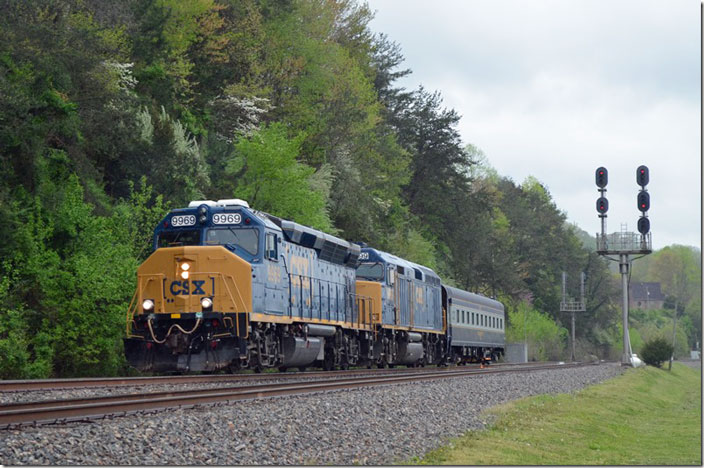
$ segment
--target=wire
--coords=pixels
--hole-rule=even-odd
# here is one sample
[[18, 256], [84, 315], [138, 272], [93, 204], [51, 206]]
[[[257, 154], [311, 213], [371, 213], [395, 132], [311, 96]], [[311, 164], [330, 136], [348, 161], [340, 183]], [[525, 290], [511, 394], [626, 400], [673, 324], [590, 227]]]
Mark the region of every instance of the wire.
[[184, 334], [189, 335], [193, 333], [197, 329], [200, 324], [201, 320], [202, 319], [198, 318], [193, 328], [189, 331], [184, 330], [180, 325], [176, 324], [171, 325], [166, 334], [163, 340], [158, 340], [155, 335], [152, 326], [152, 320], [148, 318], [148, 326], [152, 339], [158, 344], [163, 344], [170, 335], [173, 329], [176, 328]]

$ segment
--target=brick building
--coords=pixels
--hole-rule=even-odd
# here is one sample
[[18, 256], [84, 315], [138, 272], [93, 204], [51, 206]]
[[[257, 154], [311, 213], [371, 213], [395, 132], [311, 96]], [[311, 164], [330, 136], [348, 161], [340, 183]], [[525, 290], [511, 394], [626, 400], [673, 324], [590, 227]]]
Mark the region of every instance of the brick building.
[[661, 286], [659, 282], [639, 282], [630, 284], [629, 291], [629, 309], [662, 309], [664, 306], [665, 296], [661, 290]]

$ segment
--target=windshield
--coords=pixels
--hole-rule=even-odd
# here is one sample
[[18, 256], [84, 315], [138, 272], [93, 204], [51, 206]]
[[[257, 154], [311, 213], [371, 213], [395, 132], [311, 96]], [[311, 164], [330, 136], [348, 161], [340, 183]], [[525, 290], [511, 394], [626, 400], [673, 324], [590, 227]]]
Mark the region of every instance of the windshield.
[[220, 228], [208, 230], [206, 236], [206, 245], [221, 245], [234, 244], [254, 256], [258, 255], [259, 245], [259, 229], [243, 229]]
[[359, 265], [356, 271], [356, 276], [367, 279], [376, 280], [380, 281], [384, 279], [384, 275], [383, 266], [378, 262], [376, 263], [363, 263]]
[[200, 230], [175, 230], [173, 231], [164, 231], [159, 234], [158, 239], [158, 248], [173, 246], [188, 245], [200, 245]]

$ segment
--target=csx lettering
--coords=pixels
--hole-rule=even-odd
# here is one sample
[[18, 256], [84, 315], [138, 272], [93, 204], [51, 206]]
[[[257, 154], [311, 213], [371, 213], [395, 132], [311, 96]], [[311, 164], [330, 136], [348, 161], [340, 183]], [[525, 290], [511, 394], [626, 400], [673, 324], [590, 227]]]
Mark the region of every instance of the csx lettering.
[[416, 294], [416, 302], [419, 304], [424, 304], [424, 299], [423, 288], [421, 287], [416, 287], [415, 296]]
[[[176, 281], [171, 282], [169, 289], [172, 295], [187, 295], [191, 294], [196, 295], [204, 295], [206, 294], [203, 288], [205, 281], [201, 280], [195, 280], [191, 282], [187, 280], [185, 281], [180, 281], [176, 280]], [[192, 282], [193, 287], [193, 291], [190, 293], [190, 286]]]
[[310, 267], [310, 260], [307, 258], [295, 255], [292, 255], [290, 259], [291, 267], [293, 273], [304, 276], [308, 276]]
[[192, 280], [193, 286], [193, 290], [192, 294], [195, 295], [205, 295], [205, 291], [201, 288], [205, 282], [204, 280], [194, 280], [193, 282]]

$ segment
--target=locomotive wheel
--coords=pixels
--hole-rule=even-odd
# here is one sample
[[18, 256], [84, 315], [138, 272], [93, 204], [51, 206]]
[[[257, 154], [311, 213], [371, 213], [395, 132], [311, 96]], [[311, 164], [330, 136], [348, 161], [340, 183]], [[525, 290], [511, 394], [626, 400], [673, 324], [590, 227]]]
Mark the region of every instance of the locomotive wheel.
[[323, 364], [323, 370], [327, 371], [331, 371], [334, 370], [334, 355], [332, 351], [332, 349], [330, 352], [326, 352], [324, 355]]

